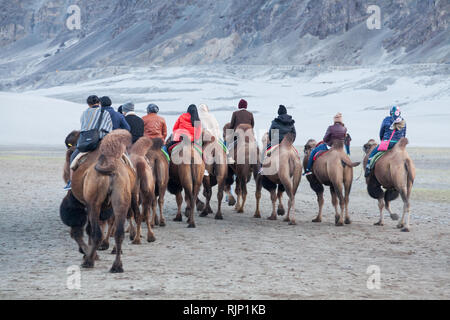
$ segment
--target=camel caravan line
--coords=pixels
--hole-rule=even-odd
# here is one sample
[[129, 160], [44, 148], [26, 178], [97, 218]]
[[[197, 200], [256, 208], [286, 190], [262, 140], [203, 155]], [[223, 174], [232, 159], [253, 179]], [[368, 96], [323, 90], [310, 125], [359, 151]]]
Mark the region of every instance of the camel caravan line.
[[[183, 221], [182, 207], [184, 199], [186, 220], [188, 228], [195, 228], [195, 209], [202, 218], [214, 212], [210, 202], [213, 195], [213, 187], [217, 185], [217, 206], [214, 217], [219, 220], [224, 219], [222, 203], [225, 192], [229, 206], [235, 206], [236, 213], [244, 213], [248, 194], [247, 185], [253, 177], [256, 185], [254, 218], [261, 218], [260, 202], [263, 188], [270, 192], [272, 207], [268, 220], [276, 220], [278, 216], [285, 216], [285, 221], [292, 225], [296, 225], [295, 208], [295, 197], [310, 154], [317, 144], [315, 140], [309, 140], [304, 147], [304, 162], [293, 145], [295, 135], [287, 133], [278, 145], [273, 145], [266, 152], [269, 138], [267, 133], [263, 138], [263, 150], [259, 149], [252, 126], [240, 124], [234, 132], [228, 123], [223, 130], [224, 141], [233, 141], [227, 147], [207, 130], [202, 130], [201, 143], [193, 142], [185, 137], [178, 143], [170, 148], [169, 157], [161, 149], [165, 142], [159, 138], [140, 137], [133, 145], [131, 134], [126, 130], [114, 130], [103, 138], [96, 150], [80, 154], [70, 163], [70, 159], [80, 136], [80, 131], [73, 131], [66, 138], [67, 151], [63, 177], [66, 183], [72, 175], [72, 186], [60, 205], [60, 215], [63, 223], [71, 228], [70, 235], [76, 242], [83, 257], [82, 267], [92, 268], [98, 258], [97, 251], [109, 249], [109, 238], [114, 236], [115, 244], [112, 252], [117, 256], [110, 270], [114, 273], [123, 272], [121, 257], [123, 240], [127, 231], [133, 245], [141, 244], [141, 226], [144, 221], [147, 226], [147, 242], [154, 242], [156, 238], [153, 230], [154, 226], [164, 227], [166, 223], [165, 195], [167, 191], [176, 196], [177, 212], [174, 221]], [[383, 153], [377, 154], [377, 159], [372, 160], [372, 173], [366, 178], [368, 194], [379, 202], [380, 219], [375, 225], [384, 226], [383, 209], [387, 209], [394, 221], [399, 218], [390, 210], [390, 202], [400, 196], [404, 203], [403, 216], [397, 227], [404, 231], [409, 231], [410, 197], [415, 175], [415, 167], [406, 150], [407, 138], [401, 138], [395, 147]], [[349, 212], [350, 195], [353, 178], [353, 170], [361, 162], [352, 162], [345, 152], [343, 141], [335, 141], [329, 150], [315, 155], [311, 173], [306, 176], [311, 188], [317, 195], [318, 213], [312, 222], [321, 223], [324, 200], [324, 187], [329, 186], [335, 214], [335, 226], [341, 226], [351, 223]], [[370, 154], [377, 144], [373, 139], [364, 145], [366, 166]], [[288, 201], [287, 215], [282, 202], [283, 193], [287, 193]], [[236, 199], [230, 190], [235, 183]], [[198, 197], [202, 188], [205, 203]], [[84, 229], [89, 237], [88, 244], [84, 240]], [[227, 163], [227, 156], [231, 156], [234, 163]]]

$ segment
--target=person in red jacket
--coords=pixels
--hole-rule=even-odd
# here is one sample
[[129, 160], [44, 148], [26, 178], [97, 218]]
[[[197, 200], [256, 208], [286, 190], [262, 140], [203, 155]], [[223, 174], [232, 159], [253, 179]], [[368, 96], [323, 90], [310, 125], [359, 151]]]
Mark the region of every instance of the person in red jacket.
[[183, 136], [188, 136], [192, 142], [200, 139], [202, 133], [201, 128], [201, 124], [197, 108], [194, 104], [191, 104], [188, 109], [187, 112], [182, 114], [177, 120], [173, 128], [173, 135], [171, 140], [166, 146], [167, 150], [174, 144], [181, 141]]

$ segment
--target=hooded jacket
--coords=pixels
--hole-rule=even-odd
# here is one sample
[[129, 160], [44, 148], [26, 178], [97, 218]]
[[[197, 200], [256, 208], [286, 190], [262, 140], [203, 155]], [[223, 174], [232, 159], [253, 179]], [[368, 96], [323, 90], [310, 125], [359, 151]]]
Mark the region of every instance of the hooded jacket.
[[188, 113], [183, 113], [177, 120], [173, 128], [173, 141], [180, 141], [180, 138], [181, 134], [186, 134], [190, 137], [191, 141], [197, 140], [200, 138], [201, 134], [201, 128], [195, 128], [191, 123], [191, 115]]
[[200, 104], [198, 111], [202, 126], [202, 129], [207, 130], [217, 139], [223, 139], [222, 136], [218, 121], [216, 119], [209, 111], [208, 107], [206, 105], [202, 104], [201, 106]]
[[272, 145], [279, 144], [284, 138], [286, 134], [290, 132], [294, 134], [294, 141], [296, 136], [295, 122], [290, 115], [286, 114], [282, 114], [273, 120], [269, 131], [269, 140], [271, 143], [272, 139], [272, 130], [279, 130], [279, 141], [274, 141]]
[[[380, 130], [380, 140], [389, 140], [391, 136], [393, 131], [392, 126], [394, 122], [394, 118], [390, 116], [387, 116], [383, 121]], [[406, 137], [406, 122], [402, 121], [405, 122], [401, 125], [399, 124], [400, 128], [403, 124], [404, 125], [402, 129], [395, 132], [392, 138], [392, 141], [399, 141], [401, 138]]]

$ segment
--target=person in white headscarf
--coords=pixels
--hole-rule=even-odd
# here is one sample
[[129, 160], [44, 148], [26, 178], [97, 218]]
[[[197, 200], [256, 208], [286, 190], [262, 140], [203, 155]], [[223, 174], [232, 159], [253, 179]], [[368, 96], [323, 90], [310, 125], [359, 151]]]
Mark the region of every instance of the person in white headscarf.
[[209, 112], [209, 107], [205, 104], [200, 104], [198, 110], [199, 115], [203, 130], [207, 130], [217, 139], [222, 139], [221, 136], [222, 134], [220, 129], [219, 124], [215, 117]]

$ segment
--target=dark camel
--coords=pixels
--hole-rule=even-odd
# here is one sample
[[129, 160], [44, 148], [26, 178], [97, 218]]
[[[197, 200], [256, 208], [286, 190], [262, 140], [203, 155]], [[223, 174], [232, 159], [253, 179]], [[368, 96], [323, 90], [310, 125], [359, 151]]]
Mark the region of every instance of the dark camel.
[[200, 215], [201, 217], [205, 217], [209, 214], [213, 212], [210, 205], [210, 201], [212, 196], [212, 187], [216, 185], [218, 186], [217, 201], [218, 199], [218, 206], [215, 219], [219, 220], [223, 219], [221, 208], [226, 180], [228, 172], [227, 157], [226, 153], [222, 147], [211, 133], [205, 130], [203, 133], [203, 156], [205, 163], [205, 168], [210, 176], [203, 176], [203, 194], [207, 200], [205, 205], [199, 198], [197, 201], [197, 210], [202, 211]]
[[[85, 161], [74, 171], [72, 179], [72, 189], [63, 201], [60, 209], [63, 220], [71, 219], [76, 221], [72, 223], [72, 229], [71, 234], [85, 255], [82, 267], [93, 268], [96, 257], [96, 252], [102, 240], [102, 232], [100, 226], [100, 216], [102, 209], [113, 207], [115, 221], [115, 246], [116, 257], [110, 272], [116, 273], [123, 272], [121, 257], [121, 248], [124, 236], [124, 224], [130, 208], [136, 210], [138, 203], [131, 201], [138, 197], [134, 188], [136, 177], [133, 169], [120, 160], [131, 140], [131, 134], [125, 130], [115, 130], [103, 139], [98, 149], [88, 154]], [[89, 247], [83, 242], [83, 227], [86, 220], [86, 210], [89, 227], [88, 233], [90, 242]], [[71, 199], [72, 195], [76, 202]]]
[[[312, 169], [313, 174], [306, 176], [312, 189], [316, 192], [319, 206], [319, 213], [313, 222], [322, 222], [322, 212], [324, 201], [323, 195], [324, 191], [323, 185], [330, 186], [330, 191], [332, 198], [332, 203], [335, 209], [335, 226], [343, 226], [344, 224], [352, 224], [348, 212], [349, 197], [353, 179], [353, 168], [359, 165], [360, 162], [353, 163], [345, 152], [343, 141], [335, 141], [329, 151], [325, 154], [319, 157], [314, 163]], [[306, 167], [309, 156], [312, 150], [317, 144], [315, 140], [309, 140], [304, 147], [305, 156], [303, 165]], [[338, 201], [339, 199], [340, 215], [338, 211]], [[345, 190], [345, 197], [342, 191]]]
[[[302, 165], [298, 154], [293, 146], [294, 138], [293, 134], [287, 134], [283, 139], [279, 147], [272, 152], [270, 156], [266, 157], [263, 163], [263, 175], [259, 175], [257, 179], [257, 203], [254, 218], [261, 218], [260, 207], [261, 190], [262, 186], [270, 192], [273, 207], [271, 216], [267, 219], [272, 220], [277, 220], [276, 202], [278, 197], [279, 203], [278, 210], [278, 214], [283, 215], [285, 211], [282, 202], [282, 195], [285, 190], [289, 198], [288, 207], [288, 214], [284, 221], [289, 222], [290, 225], [295, 225], [295, 196], [301, 179]], [[266, 133], [263, 139], [264, 151], [268, 143], [268, 134]]]
[[[235, 208], [238, 213], [243, 213], [247, 195], [247, 183], [250, 181], [253, 173], [255, 181], [257, 180], [258, 171], [260, 162], [259, 155], [259, 149], [253, 133], [253, 129], [250, 125], [242, 124], [236, 128], [235, 136], [237, 137], [237, 141], [232, 149], [232, 153], [235, 164], [230, 166], [235, 174], [236, 178], [236, 188], [237, 202]], [[232, 141], [229, 136], [227, 141]], [[254, 195], [258, 198], [258, 193]], [[229, 191], [228, 187], [226, 191]]]
[[[380, 212], [380, 220], [375, 225], [384, 226], [383, 208], [385, 207], [393, 220], [398, 220], [398, 215], [392, 213], [389, 202], [394, 200], [400, 195], [404, 204], [402, 218], [397, 226], [402, 232], [410, 232], [410, 197], [415, 177], [415, 166], [408, 154], [405, 147], [408, 143], [408, 139], [402, 138], [393, 148], [385, 153], [376, 163], [374, 169], [369, 177], [366, 178], [368, 192], [371, 197], [378, 200], [378, 204]], [[364, 161], [364, 165], [366, 165], [370, 154], [377, 144], [374, 140], [370, 140], [363, 147], [366, 154]]]
[[169, 178], [168, 189], [170, 193], [175, 194], [178, 209], [174, 221], [182, 221], [181, 207], [183, 200], [181, 191], [182, 193], [183, 189], [185, 194], [186, 208], [185, 214], [188, 218], [188, 228], [195, 228], [194, 213], [194, 208], [196, 204], [198, 195], [204, 175], [205, 167], [202, 157], [190, 141], [190, 139], [184, 136], [182, 142], [171, 153], [171, 160], [169, 168]]

